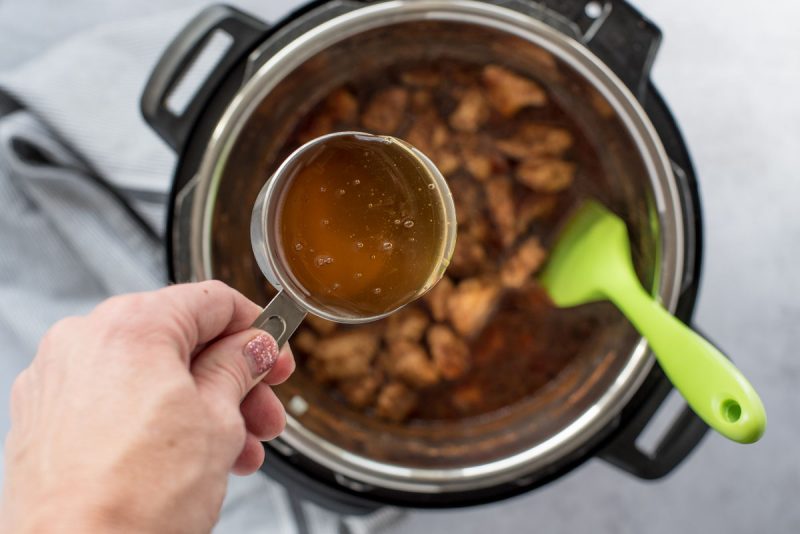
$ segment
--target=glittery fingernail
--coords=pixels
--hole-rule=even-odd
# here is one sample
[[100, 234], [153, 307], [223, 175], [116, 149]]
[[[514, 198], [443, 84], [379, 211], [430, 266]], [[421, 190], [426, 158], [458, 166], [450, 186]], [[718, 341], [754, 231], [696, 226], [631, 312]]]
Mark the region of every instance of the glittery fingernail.
[[271, 370], [277, 361], [279, 353], [279, 348], [274, 338], [268, 335], [260, 334], [252, 339], [244, 346], [243, 353], [247, 360], [252, 376], [255, 378], [264, 374]]

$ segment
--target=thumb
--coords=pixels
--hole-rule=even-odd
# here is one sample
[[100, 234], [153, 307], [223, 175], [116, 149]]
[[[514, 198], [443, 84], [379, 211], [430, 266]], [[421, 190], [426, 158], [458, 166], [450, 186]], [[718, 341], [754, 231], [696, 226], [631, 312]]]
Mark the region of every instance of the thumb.
[[210, 393], [239, 404], [253, 387], [270, 371], [278, 360], [279, 348], [274, 338], [259, 329], [249, 329], [218, 340], [204, 349], [193, 359], [191, 371], [199, 388], [209, 390]]

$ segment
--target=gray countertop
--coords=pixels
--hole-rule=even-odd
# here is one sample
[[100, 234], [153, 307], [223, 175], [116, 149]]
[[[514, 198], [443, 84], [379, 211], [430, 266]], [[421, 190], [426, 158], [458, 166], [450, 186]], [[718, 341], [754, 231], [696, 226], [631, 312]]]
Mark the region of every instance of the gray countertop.
[[[800, 532], [800, 462], [796, 457], [800, 435], [800, 357], [793, 353], [800, 338], [800, 281], [796, 275], [800, 261], [800, 215], [796, 206], [800, 193], [800, 35], [795, 22], [800, 19], [800, 4], [791, 0], [777, 0], [759, 5], [741, 0], [727, 2], [638, 0], [637, 5], [662, 28], [665, 38], [654, 69], [654, 79], [682, 127], [694, 159], [702, 191], [706, 235], [703, 279], [696, 320], [701, 329], [728, 351], [762, 394], [770, 420], [765, 438], [756, 445], [740, 447], [712, 434], [672, 476], [654, 483], [638, 481], [597, 459], [542, 489], [502, 503], [457, 511], [417, 512], [395, 529], [397, 533], [455, 531], [460, 533], [515, 532], [675, 533], [680, 532], [768, 533]], [[102, 0], [64, 2], [0, 0], [0, 69], [11, 66], [74, 31], [117, 17], [131, 7]], [[191, 4], [186, 1], [158, 2], [148, 0], [137, 4], [138, 13]]]

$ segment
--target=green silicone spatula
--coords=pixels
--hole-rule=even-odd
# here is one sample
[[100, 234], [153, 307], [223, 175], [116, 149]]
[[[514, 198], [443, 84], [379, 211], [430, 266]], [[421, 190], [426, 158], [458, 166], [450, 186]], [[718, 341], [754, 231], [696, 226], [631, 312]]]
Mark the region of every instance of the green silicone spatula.
[[731, 440], [742, 443], [753, 443], [763, 435], [766, 422], [765, 410], [757, 393], [740, 371], [714, 346], [671, 315], [642, 286], [633, 268], [626, 226], [621, 219], [596, 202], [590, 201], [581, 206], [564, 228], [540, 277], [541, 282], [557, 306], [569, 307], [600, 300], [609, 300], [615, 304], [647, 341], [668, 378], [695, 412], [712, 428]]

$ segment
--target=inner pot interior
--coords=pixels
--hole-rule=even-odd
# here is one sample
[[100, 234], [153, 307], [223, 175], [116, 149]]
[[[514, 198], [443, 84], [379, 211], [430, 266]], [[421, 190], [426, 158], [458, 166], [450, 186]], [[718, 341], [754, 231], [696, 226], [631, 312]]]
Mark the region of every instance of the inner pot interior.
[[[211, 229], [211, 275], [232, 285], [257, 302], [265, 303], [275, 293], [256, 266], [249, 240], [249, 225], [252, 206], [266, 179], [297, 144], [288, 143], [302, 118], [336, 87], [379, 75], [399, 64], [419, 62], [462, 62], [477, 65], [495, 64], [505, 66], [538, 81], [581, 133], [596, 164], [579, 172], [576, 186], [588, 196], [598, 198], [626, 220], [631, 234], [634, 263], [644, 284], [651, 289], [658, 276], [659, 242], [657, 218], [653, 216], [653, 192], [644, 163], [625, 126], [605, 99], [572, 67], [534, 43], [499, 30], [472, 23], [427, 20], [393, 23], [344, 38], [311, 57], [286, 76], [263, 98], [230, 143], [230, 150], [218, 167], [218, 183], [208, 198], [214, 199]], [[580, 319], [586, 312], [604, 317], [591, 330], [564, 333], [581, 339], [572, 357], [535, 392], [489, 412], [465, 418], [445, 418], [393, 423], [353, 410], [313, 380], [302, 366], [277, 392], [296, 422], [317, 439], [381, 463], [420, 468], [453, 468], [473, 466], [501, 459], [539, 445], [584, 416], [618, 377], [640, 339], [624, 319], [606, 303], [569, 310], [550, 310], [559, 320]], [[506, 355], [510, 361], [531, 348], [519, 345]], [[547, 341], [557, 347], [560, 339], [552, 338]], [[525, 379], [509, 374], [509, 380]]]

